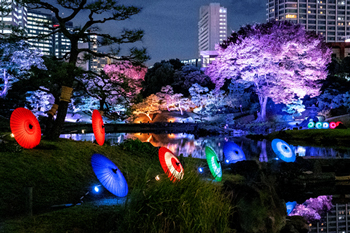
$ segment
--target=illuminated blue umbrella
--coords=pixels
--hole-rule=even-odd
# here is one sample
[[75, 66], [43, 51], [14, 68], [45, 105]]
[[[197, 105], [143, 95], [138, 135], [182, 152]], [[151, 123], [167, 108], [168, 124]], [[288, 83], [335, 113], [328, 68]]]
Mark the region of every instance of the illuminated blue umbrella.
[[289, 144], [284, 141], [280, 139], [273, 139], [272, 143], [271, 143], [273, 151], [274, 151], [279, 158], [286, 162], [294, 162], [296, 158], [294, 151], [292, 149]]
[[116, 165], [113, 162], [103, 155], [99, 154], [94, 154], [91, 158], [91, 164], [94, 172], [97, 177], [103, 186], [109, 191], [113, 194], [119, 197], [123, 197], [127, 195], [128, 191], [128, 186], [126, 181], [123, 175]]
[[292, 201], [294, 202], [288, 202], [286, 203], [287, 215], [288, 215], [292, 212], [296, 205], [297, 204], [296, 201]]
[[223, 150], [225, 157], [225, 162], [228, 163], [237, 163], [235, 162], [246, 160], [245, 154], [244, 153], [242, 149], [236, 143], [229, 141], [224, 144]]

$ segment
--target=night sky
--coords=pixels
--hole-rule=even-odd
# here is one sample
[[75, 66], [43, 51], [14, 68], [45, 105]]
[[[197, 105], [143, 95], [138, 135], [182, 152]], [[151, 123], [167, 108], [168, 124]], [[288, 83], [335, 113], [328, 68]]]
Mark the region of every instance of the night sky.
[[[256, 22], [266, 22], [266, 0], [223, 0], [219, 1], [199, 0], [127, 0], [119, 2], [128, 5], [132, 5], [142, 7], [142, 12], [134, 16], [129, 20], [123, 21], [101, 26], [102, 32], [112, 34], [119, 31], [124, 27], [130, 29], [140, 29], [144, 30], [145, 34], [142, 44], [136, 45], [146, 47], [151, 59], [145, 64], [151, 65], [162, 60], [168, 60], [172, 58], [187, 59], [196, 58], [198, 53], [198, 32], [199, 8], [203, 5], [207, 5], [212, 2], [220, 3], [220, 5], [227, 8], [228, 12], [228, 31], [237, 30], [243, 25]], [[77, 21], [74, 25], [80, 25]]]

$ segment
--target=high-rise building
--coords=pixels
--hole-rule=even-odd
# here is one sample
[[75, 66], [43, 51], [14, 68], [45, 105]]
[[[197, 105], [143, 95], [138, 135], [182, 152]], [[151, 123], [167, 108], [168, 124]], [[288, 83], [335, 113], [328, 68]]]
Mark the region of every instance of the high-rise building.
[[9, 12], [4, 13], [0, 13], [0, 18], [2, 26], [0, 29], [0, 33], [3, 34], [8, 35], [12, 33], [11, 29], [6, 27], [7, 25], [18, 26], [22, 29], [26, 29], [27, 23], [27, 8], [19, 5], [16, 1], [4, 0], [0, 0], [0, 4], [5, 8], [9, 9]]
[[199, 51], [211, 51], [215, 50], [215, 45], [220, 43], [227, 38], [227, 8], [221, 7], [219, 3], [210, 3], [209, 6], [201, 6], [199, 14], [200, 14], [198, 26], [199, 31], [198, 34]]
[[350, 217], [349, 204], [335, 204], [331, 210], [326, 214], [325, 218], [320, 221], [317, 222], [312, 224], [309, 224], [309, 233], [320, 233], [324, 232], [335, 233], [340, 232], [342, 233], [349, 232], [350, 228]]
[[[58, 32], [54, 34], [53, 39], [53, 55], [58, 58], [63, 58], [66, 54], [66, 53], [70, 52], [71, 45], [70, 41], [67, 37], [66, 38], [62, 32]], [[73, 31], [73, 22], [69, 21], [70, 22], [66, 22], [66, 28], [71, 31]], [[56, 18], [53, 18], [53, 27], [58, 27], [59, 25]]]
[[[53, 55], [53, 36], [49, 34], [53, 31], [49, 28], [52, 28], [53, 24], [52, 20], [52, 16], [51, 14], [43, 13], [35, 11], [28, 11], [27, 18], [27, 29], [29, 38], [28, 41], [30, 45], [39, 49], [42, 51], [43, 55]], [[39, 38], [40, 35], [47, 35], [49, 36], [39, 39]]]
[[350, 0], [267, 0], [267, 20], [287, 20], [304, 25], [306, 30], [311, 31], [315, 31], [316, 33], [324, 35], [326, 42], [344, 42], [350, 35]]
[[215, 45], [220, 43], [227, 38], [227, 9], [223, 7], [218, 3], [210, 3], [209, 5], [200, 7], [199, 15], [198, 30], [199, 28], [198, 35], [198, 49], [202, 62], [202, 66], [206, 66], [213, 58], [217, 56], [215, 49]]

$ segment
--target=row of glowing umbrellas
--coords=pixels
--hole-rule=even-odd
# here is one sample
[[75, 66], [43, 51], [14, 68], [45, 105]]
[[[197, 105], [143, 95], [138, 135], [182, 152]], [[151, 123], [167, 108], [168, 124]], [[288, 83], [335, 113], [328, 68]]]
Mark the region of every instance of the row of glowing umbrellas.
[[[10, 125], [11, 131], [15, 139], [22, 148], [31, 149], [39, 145], [41, 138], [41, 128], [39, 123], [37, 119], [33, 113], [29, 110], [24, 108], [16, 108], [12, 113], [10, 119]], [[92, 126], [94, 134], [96, 141], [99, 145], [103, 145], [105, 140], [105, 128], [103, 122], [102, 117], [98, 110], [94, 110], [92, 116]]]
[[[35, 116], [30, 110], [23, 108], [18, 108], [13, 111], [10, 120], [10, 127], [16, 141], [23, 147], [27, 149], [31, 149], [39, 145], [41, 138], [41, 129], [38, 121]], [[128, 192], [128, 185], [123, 175], [116, 165], [113, 162], [103, 155], [99, 154], [94, 154], [91, 159], [91, 164], [94, 172], [101, 183], [105, 188], [115, 195], [121, 197], [126, 196]], [[184, 174], [184, 170], [178, 158], [169, 149], [162, 147], [158, 151], [160, 163], [164, 171], [173, 182], [183, 179]], [[221, 181], [222, 177], [222, 171], [221, 164], [215, 151], [212, 147], [206, 145], [205, 150], [206, 157], [210, 172], [217, 181]], [[279, 139], [274, 139], [272, 142], [272, 147], [275, 153], [286, 162], [292, 162], [296, 159], [293, 151], [287, 143]], [[243, 151], [238, 145], [233, 142], [226, 142], [223, 149], [227, 163], [232, 163], [246, 159]], [[94, 110], [92, 116], [92, 126], [95, 137], [97, 143], [102, 146], [105, 140], [105, 129], [102, 117], [98, 110]]]

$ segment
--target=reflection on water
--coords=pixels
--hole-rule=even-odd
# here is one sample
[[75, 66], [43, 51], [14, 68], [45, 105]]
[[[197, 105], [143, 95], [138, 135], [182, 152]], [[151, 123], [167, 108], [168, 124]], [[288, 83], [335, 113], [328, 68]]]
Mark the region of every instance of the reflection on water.
[[[204, 151], [205, 146], [211, 146], [215, 151], [221, 161], [225, 161], [226, 159], [223, 152], [224, 146], [226, 142], [231, 142], [237, 145], [241, 149], [244, 154], [245, 159], [249, 160], [258, 160], [261, 162], [267, 162], [271, 160], [278, 160], [279, 158], [273, 150], [270, 141], [264, 140], [260, 141], [256, 141], [242, 137], [227, 137], [219, 136], [195, 138], [195, 135], [183, 133], [170, 134], [138, 133], [110, 133], [106, 135], [106, 141], [109, 141], [112, 146], [120, 143], [127, 139], [131, 138], [135, 139], [137, 138], [143, 142], [149, 142], [156, 147], [166, 147], [172, 151], [177, 155], [183, 154], [185, 157], [190, 156], [197, 158], [206, 159]], [[350, 158], [350, 149], [337, 149], [329, 148], [307, 147], [295, 145], [289, 145], [296, 156], [311, 157], [334, 158]], [[81, 141], [89, 141], [93, 142], [95, 138], [92, 132], [88, 134], [63, 134], [59, 137]], [[227, 159], [231, 162], [236, 162], [234, 158], [229, 155]], [[238, 157], [244, 155], [239, 155], [240, 152], [236, 152]], [[235, 158], [239, 161], [244, 159], [240, 158]]]
[[[264, 140], [260, 141], [256, 141], [242, 137], [226, 137], [220, 136], [196, 138], [191, 134], [180, 133], [176, 134], [133, 133], [111, 133], [106, 135], [106, 140], [112, 145], [116, 145], [130, 138], [135, 139], [137, 138], [143, 142], [148, 142], [157, 147], [166, 147], [177, 155], [183, 154], [185, 157], [190, 156], [197, 158], [206, 159], [204, 148], [208, 146], [214, 149], [220, 161], [224, 161], [227, 163], [233, 163], [244, 160], [256, 160], [262, 162], [268, 162], [274, 160], [279, 160], [279, 156], [274, 152], [270, 141]], [[350, 205], [334, 202], [332, 209], [326, 213], [325, 217], [320, 219], [318, 222], [310, 224], [310, 232], [349, 232], [348, 226], [350, 226]], [[301, 156], [307, 159], [316, 157], [321, 158], [350, 158], [350, 149], [344, 149], [322, 148], [305, 146], [289, 145], [293, 153], [297, 156]], [[95, 139], [93, 133], [89, 134], [62, 134], [61, 138], [83, 141], [89, 141], [93, 142]], [[225, 144], [235, 148], [235, 153], [224, 155]], [[300, 205], [293, 210], [291, 206], [287, 208], [289, 212], [297, 211], [301, 212], [305, 206]]]

